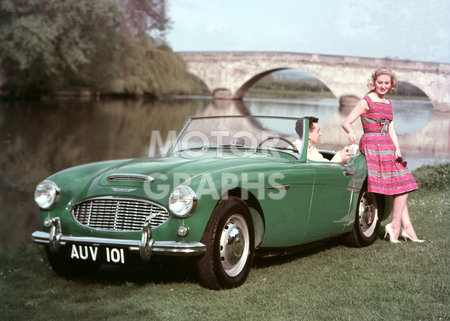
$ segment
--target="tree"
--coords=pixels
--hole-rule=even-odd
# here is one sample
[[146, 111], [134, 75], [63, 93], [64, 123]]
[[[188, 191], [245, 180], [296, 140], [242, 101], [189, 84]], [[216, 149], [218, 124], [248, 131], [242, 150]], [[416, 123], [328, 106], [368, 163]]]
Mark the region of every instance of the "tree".
[[170, 25], [170, 21], [167, 15], [167, 11], [166, 10], [167, 4], [165, 0], [120, 0], [120, 2], [126, 10], [127, 20], [126, 18], [128, 30], [136, 37], [141, 38], [146, 35], [150, 35], [154, 39], [164, 39], [166, 32]]
[[115, 93], [153, 93], [157, 91], [159, 75], [153, 72], [166, 73], [157, 66], [164, 60], [176, 59], [171, 51], [164, 44], [164, 36], [170, 23], [166, 13], [166, 0], [160, 0], [16, 0], [2, 0], [0, 11], [0, 80], [4, 81], [3, 88], [14, 92], [18, 95], [40, 94], [56, 90], [82, 88]]
[[98, 48], [113, 42], [119, 28], [124, 18], [124, 12], [122, 7], [114, 1], [106, 0], [98, 0], [94, 1], [86, 0], [2, 0], [0, 29], [1, 71], [6, 83], [5, 87], [15, 90], [19, 94], [26, 94], [32, 92], [40, 93], [50, 90], [57, 90], [74, 84], [85, 85], [88, 76], [80, 72], [83, 66], [87, 65], [97, 53]]

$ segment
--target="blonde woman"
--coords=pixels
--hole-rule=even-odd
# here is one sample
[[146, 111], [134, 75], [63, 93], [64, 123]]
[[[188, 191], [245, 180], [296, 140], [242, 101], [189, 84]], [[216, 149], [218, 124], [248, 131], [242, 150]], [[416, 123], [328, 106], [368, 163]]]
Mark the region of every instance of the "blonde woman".
[[397, 81], [393, 71], [384, 67], [374, 71], [368, 83], [370, 91], [364, 98], [359, 101], [347, 117], [342, 126], [348, 135], [349, 143], [355, 144], [357, 137], [351, 126], [359, 117], [363, 126], [364, 134], [361, 138], [359, 144], [361, 152], [366, 156], [368, 170], [367, 185], [368, 192], [390, 195], [394, 196], [392, 222], [386, 225], [385, 229], [391, 243], [399, 243], [399, 235], [414, 242], [424, 242], [419, 240], [412, 225], [409, 214], [407, 204], [408, 193], [419, 188], [407, 166], [407, 162], [403, 159], [394, 125], [391, 101], [384, 96], [397, 88]]

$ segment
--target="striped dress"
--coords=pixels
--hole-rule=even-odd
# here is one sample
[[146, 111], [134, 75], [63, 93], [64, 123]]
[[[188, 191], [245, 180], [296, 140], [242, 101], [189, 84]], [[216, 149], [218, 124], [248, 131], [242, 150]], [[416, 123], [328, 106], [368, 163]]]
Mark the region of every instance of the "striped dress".
[[418, 189], [418, 187], [413, 177], [408, 168], [400, 163], [396, 162], [395, 151], [395, 146], [389, 134], [389, 123], [393, 120], [392, 103], [381, 103], [373, 102], [369, 96], [364, 97], [369, 106], [369, 110], [365, 113], [361, 115], [361, 119], [364, 133], [360, 141], [360, 150], [365, 156], [367, 161], [368, 175], [368, 184], [367, 186], [368, 192], [390, 195], [400, 194]]

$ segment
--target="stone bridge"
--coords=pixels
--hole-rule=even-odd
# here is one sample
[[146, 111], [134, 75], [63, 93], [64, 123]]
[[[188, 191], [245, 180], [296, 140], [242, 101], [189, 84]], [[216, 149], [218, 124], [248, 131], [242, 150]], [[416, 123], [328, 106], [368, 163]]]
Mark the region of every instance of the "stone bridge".
[[450, 64], [425, 62], [384, 58], [369, 58], [298, 53], [276, 52], [178, 52], [187, 64], [188, 71], [200, 78], [209, 89], [215, 99], [242, 99], [249, 88], [261, 78], [273, 72], [288, 69], [296, 69], [308, 72], [324, 83], [342, 104], [349, 97], [352, 105], [355, 100], [363, 97], [368, 90], [367, 82], [372, 72], [378, 67], [385, 66], [392, 69], [396, 74], [398, 80], [410, 83], [423, 91], [431, 101], [436, 111], [450, 112]]

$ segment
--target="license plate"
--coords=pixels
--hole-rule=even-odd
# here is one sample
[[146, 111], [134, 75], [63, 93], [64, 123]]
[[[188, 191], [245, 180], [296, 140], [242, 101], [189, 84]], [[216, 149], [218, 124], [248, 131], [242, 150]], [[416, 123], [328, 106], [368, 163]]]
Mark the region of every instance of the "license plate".
[[70, 258], [74, 260], [81, 260], [95, 262], [101, 262], [112, 263], [125, 264], [125, 251], [123, 248], [107, 247], [103, 247], [88, 245], [82, 245], [72, 244]]

